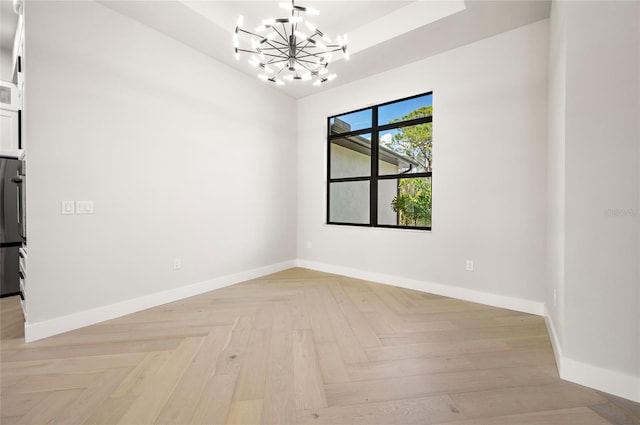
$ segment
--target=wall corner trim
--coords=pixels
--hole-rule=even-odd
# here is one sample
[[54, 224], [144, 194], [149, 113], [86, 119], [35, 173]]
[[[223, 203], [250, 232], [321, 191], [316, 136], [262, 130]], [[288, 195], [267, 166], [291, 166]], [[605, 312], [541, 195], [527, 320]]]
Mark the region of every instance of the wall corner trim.
[[422, 281], [390, 275], [316, 262], [298, 259], [297, 265], [304, 268], [356, 278], [403, 288], [445, 296], [467, 301], [513, 310], [541, 316], [544, 314], [544, 303], [480, 291], [444, 284]]
[[561, 379], [585, 386], [633, 401], [640, 403], [640, 376], [636, 376], [578, 361], [563, 354], [562, 345], [559, 339], [554, 323], [545, 305], [545, 321], [552, 345], [559, 373]]
[[128, 300], [54, 318], [49, 320], [32, 323], [25, 323], [25, 342], [31, 342], [122, 316], [207, 292], [288, 269], [296, 266], [296, 260], [291, 260], [245, 271], [183, 286], [173, 289], [151, 294]]

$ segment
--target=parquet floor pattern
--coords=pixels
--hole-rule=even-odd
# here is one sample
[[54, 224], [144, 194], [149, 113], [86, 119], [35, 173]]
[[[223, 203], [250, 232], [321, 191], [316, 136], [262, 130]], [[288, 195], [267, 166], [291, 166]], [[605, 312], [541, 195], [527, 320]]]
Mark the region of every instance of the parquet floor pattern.
[[22, 340], [16, 300], [2, 299], [0, 424], [313, 424], [598, 425], [639, 423], [640, 413], [636, 404], [612, 399], [587, 388], [559, 380], [543, 318], [453, 299], [297, 268], [257, 279], [25, 345]]

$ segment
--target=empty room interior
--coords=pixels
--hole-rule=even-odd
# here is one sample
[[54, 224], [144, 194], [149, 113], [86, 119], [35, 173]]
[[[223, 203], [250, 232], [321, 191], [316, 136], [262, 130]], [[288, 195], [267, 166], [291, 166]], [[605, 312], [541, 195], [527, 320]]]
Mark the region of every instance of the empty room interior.
[[0, 424], [399, 424], [480, 425], [640, 425], [640, 1], [507, 0], [375, 1], [1, 0], [1, 69], [0, 219], [1, 225]]

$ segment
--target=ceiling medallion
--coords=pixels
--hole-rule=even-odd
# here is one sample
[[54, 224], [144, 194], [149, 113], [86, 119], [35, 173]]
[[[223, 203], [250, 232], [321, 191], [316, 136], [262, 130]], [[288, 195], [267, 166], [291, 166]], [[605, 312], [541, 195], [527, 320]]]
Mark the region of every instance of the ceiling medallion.
[[284, 85], [286, 81], [300, 80], [305, 81], [313, 81], [313, 85], [320, 85], [335, 78], [337, 74], [329, 74], [328, 69], [329, 63], [336, 59], [333, 54], [341, 55], [348, 60], [349, 56], [347, 49], [347, 35], [337, 37], [337, 44], [333, 42], [331, 38], [307, 20], [307, 16], [319, 15], [319, 11], [313, 8], [300, 6], [292, 0], [291, 3], [283, 2], [279, 3], [280, 7], [290, 11], [290, 16], [276, 19], [266, 19], [253, 31], [242, 29], [243, 15], [238, 18], [233, 37], [235, 56], [239, 61], [241, 53], [250, 54], [249, 63], [258, 69], [260, 79], [279, 85]]

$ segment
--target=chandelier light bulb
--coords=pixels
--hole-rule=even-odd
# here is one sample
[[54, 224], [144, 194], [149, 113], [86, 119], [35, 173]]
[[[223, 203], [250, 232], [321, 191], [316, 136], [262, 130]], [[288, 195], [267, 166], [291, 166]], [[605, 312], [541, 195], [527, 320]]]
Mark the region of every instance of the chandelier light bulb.
[[[337, 44], [332, 42], [331, 38], [312, 23], [306, 20], [308, 16], [320, 15], [317, 9], [296, 4], [296, 0], [289, 2], [280, 2], [279, 7], [288, 11], [288, 16], [274, 18], [270, 17], [260, 21], [254, 32], [240, 28], [244, 21], [243, 15], [239, 15], [233, 36], [234, 55], [237, 60], [244, 53], [250, 56], [249, 63], [260, 71], [258, 79], [279, 85], [284, 85], [286, 81], [312, 81], [313, 85], [317, 86], [336, 78], [335, 74], [328, 75], [328, 67], [335, 54], [341, 54], [345, 59], [349, 58], [347, 47], [348, 38], [345, 34], [337, 38]], [[299, 30], [299, 24], [305, 22], [305, 31]]]

